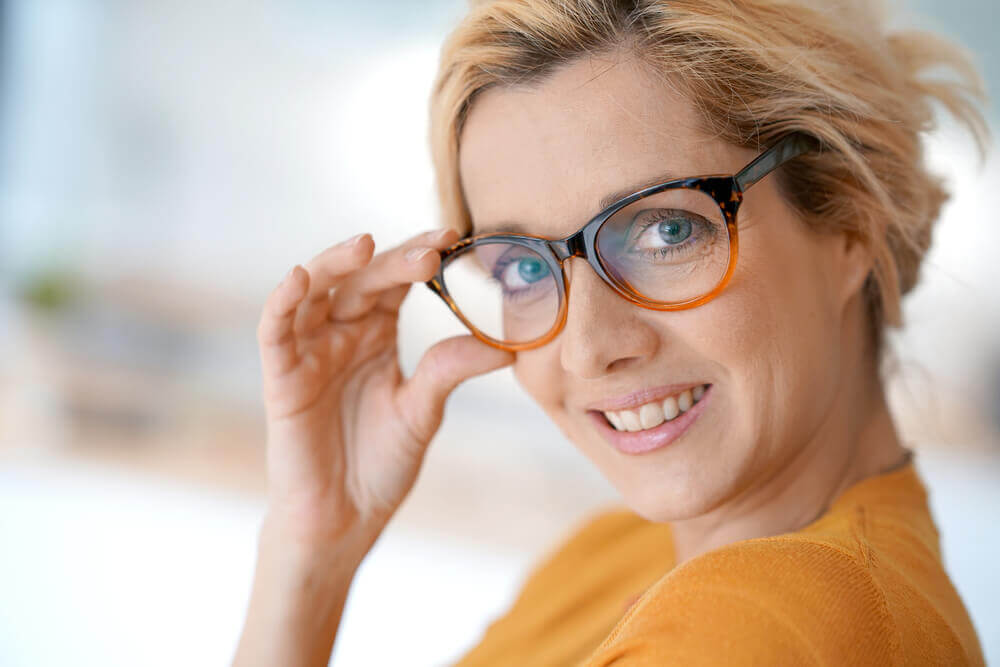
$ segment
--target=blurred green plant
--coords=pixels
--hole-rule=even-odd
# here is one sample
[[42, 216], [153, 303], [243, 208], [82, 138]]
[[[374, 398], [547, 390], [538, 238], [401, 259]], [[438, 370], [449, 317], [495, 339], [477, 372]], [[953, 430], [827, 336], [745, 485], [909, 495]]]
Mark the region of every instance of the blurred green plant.
[[78, 279], [71, 272], [64, 270], [44, 270], [28, 277], [21, 285], [18, 291], [18, 295], [21, 300], [30, 306], [45, 311], [56, 311], [64, 308], [79, 296]]

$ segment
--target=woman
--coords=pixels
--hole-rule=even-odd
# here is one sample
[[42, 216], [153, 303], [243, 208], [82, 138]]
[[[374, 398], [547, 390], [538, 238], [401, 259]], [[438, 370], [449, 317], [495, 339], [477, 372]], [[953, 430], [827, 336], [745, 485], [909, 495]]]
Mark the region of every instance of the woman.
[[[235, 664], [316, 665], [327, 663], [353, 573], [411, 488], [448, 396], [462, 380], [511, 364], [521, 385], [621, 493], [628, 508], [596, 516], [532, 573], [516, 602], [459, 664], [489, 664], [984, 664], [975, 630], [944, 569], [923, 485], [892, 423], [880, 375], [886, 327], [900, 325], [900, 297], [913, 287], [946, 191], [922, 163], [920, 134], [932, 126], [932, 103], [941, 102], [983, 139], [983, 122], [968, 96], [981, 96], [981, 84], [962, 51], [926, 33], [885, 36], [867, 1], [841, 5], [780, 0], [505, 0], [475, 4], [445, 45], [432, 102], [432, 142], [446, 230], [424, 233], [377, 255], [367, 233], [332, 247], [292, 271], [269, 297], [258, 328], [267, 414], [269, 498], [250, 607]], [[396, 361], [396, 313], [411, 284], [428, 281], [472, 332], [434, 345], [407, 379]], [[950, 82], [921, 77], [935, 65], [950, 66], [960, 77]]]

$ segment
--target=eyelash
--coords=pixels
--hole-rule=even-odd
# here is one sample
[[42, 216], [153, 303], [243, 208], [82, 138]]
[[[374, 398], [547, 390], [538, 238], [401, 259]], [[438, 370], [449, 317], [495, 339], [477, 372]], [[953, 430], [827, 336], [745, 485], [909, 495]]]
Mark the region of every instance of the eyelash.
[[[679, 245], [668, 245], [661, 248], [643, 250], [638, 252], [656, 256], [661, 258], [678, 253], [690, 252], [691, 246], [706, 234], [715, 234], [715, 226], [709, 222], [705, 222], [701, 217], [686, 211], [684, 216], [680, 216], [690, 221], [694, 227], [699, 229], [698, 235], [692, 242], [690, 237], [686, 239]], [[676, 215], [675, 211], [654, 211], [651, 220], [636, 221], [632, 223], [633, 227], [629, 229], [630, 242], [638, 239], [647, 229]], [[632, 231], [636, 227], [640, 227], [633, 236]]]
[[[661, 258], [671, 255], [691, 252], [694, 245], [706, 235], [712, 235], [717, 231], [712, 223], [704, 220], [701, 216], [685, 211], [681, 217], [689, 221], [698, 229], [697, 236], [692, 240], [691, 236], [679, 245], [669, 245], [659, 248], [631, 252], [643, 253], [650, 259]], [[509, 290], [502, 281], [502, 276], [507, 267], [522, 258], [522, 257], [500, 258], [494, 266], [490, 274], [491, 280], [500, 286], [501, 290], [511, 298], [523, 297], [534, 288], [529, 287], [515, 290]], [[629, 234], [633, 242], [652, 226], [678, 215], [676, 210], [655, 210], [642, 221], [633, 221]]]
[[513, 290], [508, 290], [501, 279], [504, 272], [509, 265], [523, 258], [523, 256], [519, 256], [506, 259], [502, 258], [498, 260], [491, 273], [491, 280], [498, 284], [504, 293], [513, 299], [525, 296], [529, 292], [535, 287], [531, 287]]

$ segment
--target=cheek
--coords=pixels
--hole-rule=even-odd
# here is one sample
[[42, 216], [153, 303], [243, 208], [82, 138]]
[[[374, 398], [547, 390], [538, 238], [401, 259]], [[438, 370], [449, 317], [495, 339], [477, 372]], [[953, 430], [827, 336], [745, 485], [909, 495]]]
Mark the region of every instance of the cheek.
[[566, 407], [568, 378], [561, 365], [558, 342], [551, 342], [543, 347], [518, 353], [513, 366], [514, 375], [519, 384], [569, 441], [578, 446], [588, 437], [584, 434], [590, 427], [590, 423], [580, 419], [578, 414], [570, 414]]
[[764, 457], [777, 451], [789, 451], [804, 444], [819, 424], [834, 395], [840, 355], [840, 327], [824, 267], [821, 247], [807, 236], [786, 228], [783, 237], [759, 238], [767, 248], [767, 262], [755, 260], [765, 256], [755, 243], [750, 242], [739, 286], [731, 292], [732, 307], [727, 310], [732, 320], [726, 323], [726, 335], [717, 348], [726, 357], [719, 360], [732, 371], [737, 414], [751, 434], [757, 456]]
[[551, 415], [556, 411], [562, 409], [564, 399], [562, 374], [558, 362], [558, 356], [553, 356], [556, 345], [551, 343], [540, 348], [517, 353], [513, 368], [514, 375], [520, 385], [545, 412]]

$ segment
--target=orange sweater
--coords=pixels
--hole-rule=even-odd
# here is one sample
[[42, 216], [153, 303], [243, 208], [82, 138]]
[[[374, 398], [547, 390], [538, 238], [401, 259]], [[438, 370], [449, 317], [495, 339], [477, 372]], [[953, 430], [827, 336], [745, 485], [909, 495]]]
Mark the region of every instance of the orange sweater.
[[531, 573], [511, 609], [489, 626], [480, 642], [457, 663], [460, 667], [557, 665], [636, 667], [673, 665], [984, 665], [984, 657], [968, 613], [942, 565], [938, 533], [928, 507], [926, 490], [911, 461], [896, 470], [860, 481], [842, 493], [821, 517], [796, 532], [735, 542], [675, 566], [670, 525], [648, 522], [626, 508], [612, 507], [589, 520]]

